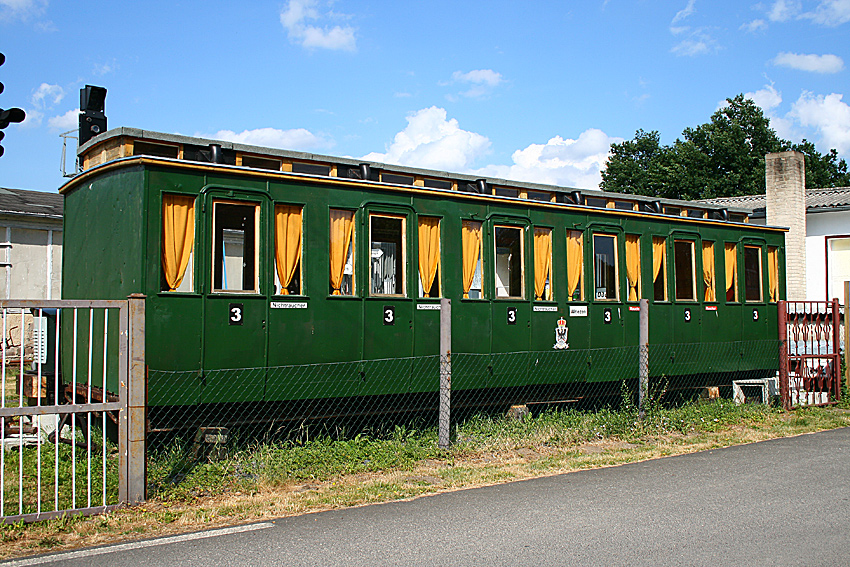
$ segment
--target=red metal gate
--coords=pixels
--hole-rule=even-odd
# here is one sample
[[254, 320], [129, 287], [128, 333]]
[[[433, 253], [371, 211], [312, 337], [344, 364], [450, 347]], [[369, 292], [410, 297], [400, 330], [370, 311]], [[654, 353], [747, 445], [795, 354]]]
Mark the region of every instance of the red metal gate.
[[822, 406], [836, 403], [840, 398], [840, 323], [838, 298], [831, 301], [779, 301], [780, 368], [779, 372], [780, 392], [784, 409], [790, 409], [796, 406]]

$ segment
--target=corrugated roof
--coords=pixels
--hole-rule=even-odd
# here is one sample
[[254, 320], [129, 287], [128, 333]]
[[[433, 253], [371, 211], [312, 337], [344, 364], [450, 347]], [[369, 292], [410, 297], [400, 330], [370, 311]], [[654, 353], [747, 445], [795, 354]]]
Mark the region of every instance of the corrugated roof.
[[36, 216], [59, 219], [63, 218], [64, 199], [62, 195], [56, 193], [6, 188], [0, 188], [0, 214], [8, 214]]
[[[814, 212], [820, 209], [850, 208], [850, 187], [838, 187], [836, 188], [819, 188], [806, 190], [806, 206], [807, 210]], [[753, 214], [764, 213], [766, 206], [766, 195], [748, 195], [743, 196], [708, 199], [699, 201], [707, 204], [722, 205], [752, 209]]]

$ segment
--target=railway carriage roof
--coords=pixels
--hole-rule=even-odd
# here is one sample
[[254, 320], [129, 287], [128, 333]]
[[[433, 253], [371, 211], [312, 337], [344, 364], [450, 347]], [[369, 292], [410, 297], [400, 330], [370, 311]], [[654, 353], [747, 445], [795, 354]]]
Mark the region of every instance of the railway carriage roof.
[[[679, 215], [690, 220], [701, 220], [690, 213], [704, 214], [707, 220], [716, 220], [720, 216], [732, 221], [746, 222], [753, 209], [746, 206], [734, 206], [730, 203], [711, 203], [661, 198], [588, 189], [581, 189], [477, 176], [316, 154], [271, 148], [122, 127], [110, 130], [88, 141], [79, 148], [78, 157], [84, 173], [114, 161], [130, 158], [135, 162], [143, 156], [166, 162], [192, 161], [202, 165], [241, 170], [251, 169], [290, 176], [294, 163], [324, 167], [338, 175], [310, 175], [309, 171], [298, 173], [299, 177], [305, 176], [343, 181], [360, 181], [357, 171], [364, 163], [381, 178], [369, 177], [368, 182], [392, 186], [406, 186], [418, 190], [447, 191], [423, 185], [425, 179], [449, 184], [461, 194], [480, 193], [481, 181], [487, 182], [485, 187], [490, 191], [502, 189], [524, 196], [542, 193], [551, 195], [554, 203], [593, 208], [594, 199], [605, 204], [600, 207], [612, 212], [616, 202], [635, 204], [633, 211], [618, 209], [618, 213]], [[213, 145], [226, 158], [225, 162], [209, 163]], [[72, 190], [79, 179], [72, 179], [60, 189], [61, 194]], [[256, 165], [258, 161], [266, 163], [281, 163], [279, 171]], [[156, 148], [173, 150], [171, 157], [158, 152]], [[410, 183], [399, 182], [399, 176], [417, 180]], [[392, 176], [392, 181], [381, 183], [386, 175]], [[544, 203], [531, 197], [526, 203]], [[512, 198], [508, 196], [498, 197], [487, 193], [494, 198]]]

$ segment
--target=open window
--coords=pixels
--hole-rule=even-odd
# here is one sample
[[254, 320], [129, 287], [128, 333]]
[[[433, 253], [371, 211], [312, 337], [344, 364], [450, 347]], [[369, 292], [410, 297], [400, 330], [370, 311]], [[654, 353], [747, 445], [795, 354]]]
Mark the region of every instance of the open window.
[[682, 240], [674, 240], [675, 296], [676, 301], [696, 301], [696, 296], [695, 260], [694, 251], [695, 244], [694, 241]]
[[275, 293], [279, 295], [298, 295], [302, 294], [301, 274], [303, 219], [303, 207], [299, 205], [275, 205]]
[[259, 241], [257, 228], [259, 223], [260, 205], [256, 204], [224, 201], [214, 201], [213, 206], [213, 255], [212, 262], [213, 292], [248, 292], [259, 293], [258, 261], [259, 257]]
[[568, 231], [567, 236], [567, 261], [568, 299], [571, 301], [584, 301], [583, 288], [583, 235], [581, 231]]
[[745, 300], [748, 302], [759, 302], [763, 301], [762, 269], [762, 251], [760, 246], [744, 246], [745, 290]]
[[418, 220], [418, 253], [419, 297], [428, 298], [441, 297], [440, 280], [441, 251], [440, 246], [440, 218], [420, 216]]
[[654, 301], [667, 301], [667, 284], [666, 239], [663, 237], [653, 237], [653, 297]]
[[551, 301], [553, 299], [552, 288], [552, 229], [548, 228], [535, 228], [534, 233], [534, 274], [535, 300]]
[[355, 234], [354, 227], [355, 211], [336, 209], [330, 209], [329, 213], [330, 219], [330, 244], [329, 249], [330, 283], [330, 295], [354, 296], [355, 290], [355, 281], [354, 277], [355, 271], [354, 253], [355, 249]]
[[595, 300], [619, 300], [618, 285], [618, 271], [617, 240], [616, 235], [602, 234], [593, 234], [594, 273]]
[[483, 298], [482, 279], [482, 244], [483, 238], [481, 222], [464, 220], [462, 226], [463, 298], [478, 299]]
[[405, 295], [405, 268], [406, 264], [405, 251], [405, 218], [401, 217], [373, 214], [369, 215], [370, 232], [370, 295]]
[[523, 231], [522, 227], [494, 226], [495, 251], [495, 296], [501, 298], [524, 298], [523, 250], [523, 241], [522, 237]]
[[195, 218], [195, 196], [164, 194], [162, 198], [162, 240], [161, 261], [162, 267], [161, 290], [172, 292], [194, 292], [193, 261]]

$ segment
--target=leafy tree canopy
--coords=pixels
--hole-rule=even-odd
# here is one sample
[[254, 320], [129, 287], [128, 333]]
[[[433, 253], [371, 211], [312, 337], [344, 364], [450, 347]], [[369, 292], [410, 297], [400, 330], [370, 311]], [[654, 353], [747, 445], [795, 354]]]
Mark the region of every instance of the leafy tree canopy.
[[682, 137], [669, 146], [661, 145], [658, 131], [637, 130], [634, 139], [611, 145], [611, 154], [602, 175], [601, 190], [690, 200], [765, 193], [765, 154], [794, 149], [805, 154], [807, 188], [850, 186], [850, 174], [845, 160], [839, 158], [835, 149], [821, 155], [810, 141], [804, 140], [799, 145], [780, 139], [759, 107], [751, 100], [740, 94], [727, 100], [727, 105], [714, 113], [708, 123], [684, 130]]

